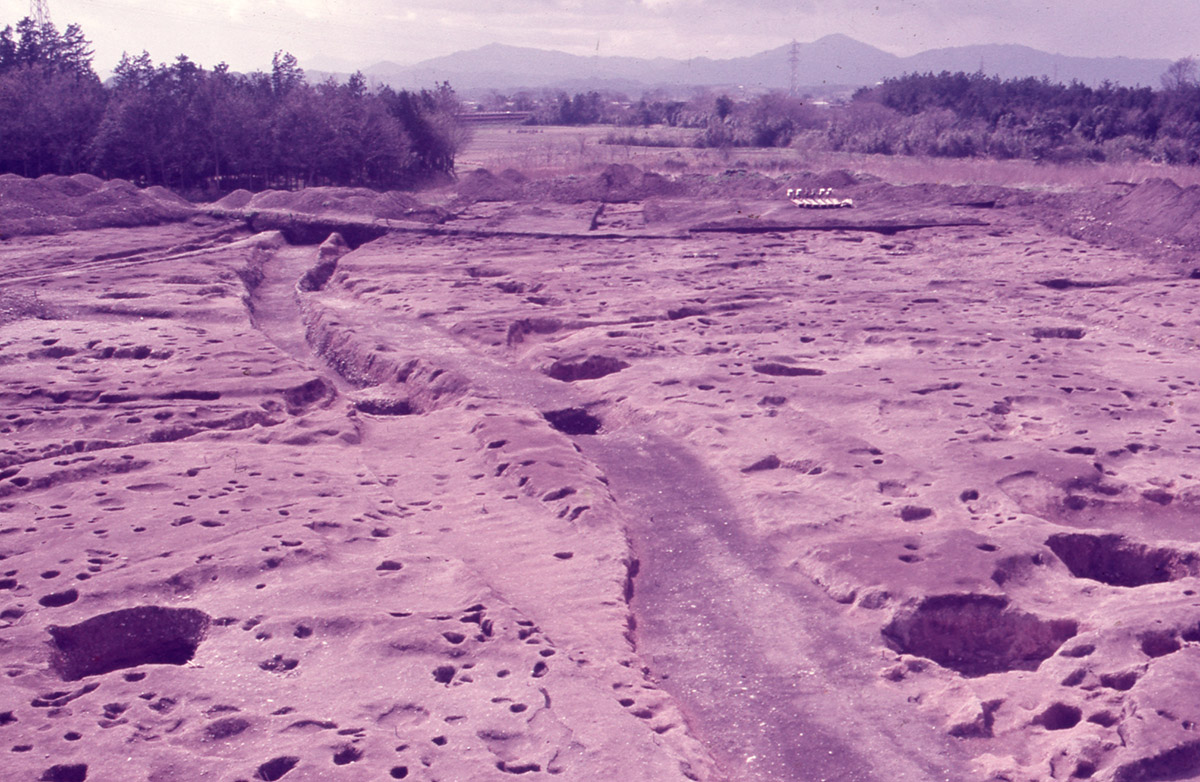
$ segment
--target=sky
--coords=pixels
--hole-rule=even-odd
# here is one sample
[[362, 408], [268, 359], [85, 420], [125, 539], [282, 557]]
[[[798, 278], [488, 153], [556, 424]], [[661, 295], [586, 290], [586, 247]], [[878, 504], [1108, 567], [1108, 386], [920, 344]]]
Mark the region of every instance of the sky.
[[[584, 55], [721, 59], [749, 55], [797, 41], [808, 42], [837, 32], [901, 56], [933, 48], [986, 43], [1017, 43], [1054, 53], [1083, 56], [1117, 56], [1171, 59], [1200, 54], [1200, 0], [845, 0], [837, 3], [826, 0], [46, 0], [51, 20], [61, 29], [71, 22], [80, 24], [96, 50], [95, 65], [98, 72], [109, 72], [124, 52], [148, 51], [156, 62], [172, 61], [181, 52], [207, 68], [224, 61], [237, 71], [269, 70], [273, 51], [290, 51], [308, 69], [353, 71], [385, 60], [405, 64], [493, 43], [549, 49]], [[0, 25], [13, 24], [31, 13], [29, 0], [0, 0]]]

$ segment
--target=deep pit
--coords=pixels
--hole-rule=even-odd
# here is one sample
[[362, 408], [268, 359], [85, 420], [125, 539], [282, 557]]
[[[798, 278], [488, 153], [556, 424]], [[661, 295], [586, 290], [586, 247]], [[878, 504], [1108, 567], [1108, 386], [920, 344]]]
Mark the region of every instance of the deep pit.
[[369, 398], [356, 401], [354, 405], [357, 410], [366, 414], [382, 416], [399, 416], [410, 415], [415, 412], [409, 400], [396, 398]]
[[1076, 706], [1062, 703], [1054, 703], [1048, 707], [1034, 718], [1033, 724], [1040, 725], [1049, 731], [1067, 730], [1076, 726], [1082, 720], [1082, 710]]
[[1054, 654], [1063, 643], [1078, 632], [1077, 622], [1066, 619], [1046, 619], [1009, 606], [1007, 597], [976, 594], [953, 594], [928, 597], [899, 611], [882, 632], [885, 642], [895, 651], [931, 659], [941, 665], [970, 677], [1015, 670], [1036, 670], [1041, 662]]
[[1200, 556], [1196, 552], [1184, 551], [1168, 547], [1153, 547], [1130, 540], [1119, 534], [1060, 533], [1050, 537], [1046, 543], [1075, 577], [1090, 579], [1114, 586], [1131, 587], [1173, 581], [1200, 573]]
[[547, 369], [546, 373], [549, 377], [566, 382], [585, 380], [598, 379], [617, 372], [629, 367], [628, 363], [615, 358], [599, 355], [593, 355], [581, 360], [571, 361], [563, 359], [556, 361]]
[[601, 420], [581, 408], [569, 408], [559, 410], [542, 412], [543, 416], [553, 428], [567, 435], [593, 435], [598, 433], [602, 424]]
[[1030, 335], [1037, 339], [1063, 339], [1078, 340], [1083, 338], [1086, 333], [1084, 329], [1077, 327], [1049, 327], [1045, 328], [1034, 328]]

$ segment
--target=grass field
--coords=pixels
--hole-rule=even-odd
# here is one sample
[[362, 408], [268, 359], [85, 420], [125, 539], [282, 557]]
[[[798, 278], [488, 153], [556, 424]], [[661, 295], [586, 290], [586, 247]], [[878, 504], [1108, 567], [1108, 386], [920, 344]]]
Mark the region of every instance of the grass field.
[[790, 171], [826, 171], [839, 169], [873, 175], [895, 184], [934, 182], [949, 184], [992, 184], [1010, 187], [1044, 189], [1074, 189], [1116, 181], [1137, 183], [1164, 176], [1183, 186], [1200, 185], [1200, 168], [1140, 163], [1044, 164], [1032, 161], [908, 157], [841, 153], [817, 149], [784, 148], [780, 149], [708, 149], [638, 146], [603, 143], [607, 137], [629, 134], [686, 144], [696, 131], [676, 128], [619, 129], [608, 126], [567, 127], [551, 126], [486, 126], [477, 128], [459, 156], [456, 168], [459, 174], [481, 167], [496, 172], [511, 168], [532, 176], [583, 174], [614, 164], [627, 163], [666, 174], [687, 171], [705, 173], [740, 167], [774, 175]]

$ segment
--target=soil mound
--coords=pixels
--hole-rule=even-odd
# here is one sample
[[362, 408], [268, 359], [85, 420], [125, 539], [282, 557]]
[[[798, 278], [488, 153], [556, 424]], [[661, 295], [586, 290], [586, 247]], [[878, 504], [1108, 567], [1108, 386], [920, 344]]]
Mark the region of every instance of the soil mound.
[[612, 164], [593, 176], [570, 176], [539, 182], [527, 189], [526, 197], [560, 203], [579, 203], [593, 201], [612, 203], [623, 203], [644, 200], [648, 198], [686, 194], [686, 189], [682, 183], [653, 172], [646, 172], [631, 164]]
[[251, 191], [243, 189], [239, 189], [230, 193], [216, 202], [215, 205], [224, 209], [242, 209], [253, 199], [254, 195]]
[[[250, 210], [271, 210], [318, 215], [349, 215], [401, 220], [417, 220], [423, 222], [440, 222], [445, 219], [445, 213], [441, 210], [423, 203], [409, 194], [396, 191], [379, 192], [365, 188], [333, 187], [314, 187], [296, 191], [268, 190], [255, 194], [241, 207]], [[232, 200], [237, 191], [226, 198]]]
[[1200, 247], [1200, 228], [1194, 219], [1200, 214], [1200, 186], [1181, 187], [1170, 179], [1154, 178], [1136, 185], [1114, 181], [1089, 193], [1043, 196], [1045, 220], [1048, 226], [1069, 236], [1105, 246], [1134, 249], [1159, 258], [1169, 257], [1190, 262], [1188, 252]]
[[780, 188], [782, 183], [764, 175], [741, 168], [730, 168], [718, 174], [696, 174], [686, 175], [682, 181], [683, 190], [688, 195], [705, 198], [725, 197], [730, 198], [769, 198]]
[[1139, 185], [1117, 201], [1105, 214], [1104, 218], [1138, 234], [1159, 239], [1173, 239], [1187, 246], [1200, 245], [1200, 229], [1195, 219], [1200, 212], [1200, 186], [1181, 187], [1171, 180], [1159, 178], [1149, 180]]
[[843, 169], [839, 169], [834, 171], [818, 172], [805, 171], [797, 175], [784, 177], [789, 187], [806, 188], [844, 188], [859, 184], [860, 180], [849, 172]]
[[117, 179], [106, 182], [88, 174], [69, 176], [46, 175], [34, 180], [11, 174], [0, 175], [0, 236], [60, 233], [73, 230], [152, 225], [185, 219], [194, 213], [194, 209], [183, 199], [160, 186], [141, 190], [128, 181]]
[[481, 168], [469, 173], [461, 179], [457, 188], [458, 200], [466, 202], [518, 201], [522, 192], [522, 185], [527, 181], [524, 175], [513, 169], [507, 169], [498, 176], [486, 169]]

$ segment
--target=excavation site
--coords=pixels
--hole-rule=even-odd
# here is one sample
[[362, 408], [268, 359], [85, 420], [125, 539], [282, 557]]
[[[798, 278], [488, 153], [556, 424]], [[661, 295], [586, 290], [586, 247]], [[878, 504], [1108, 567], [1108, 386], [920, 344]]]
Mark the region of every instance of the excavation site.
[[465, 166], [453, 183], [414, 192], [329, 187], [232, 193], [208, 203], [93, 175], [0, 178], [0, 776], [6, 780], [198, 782], [621, 780], [628, 782], [1148, 782], [1200, 778], [1200, 316], [1200, 189], [1162, 178], [1047, 187], [899, 182], [851, 168], [813, 169], [798, 158], [792, 168], [765, 170], [733, 160], [710, 171], [612, 162], [567, 174]]

